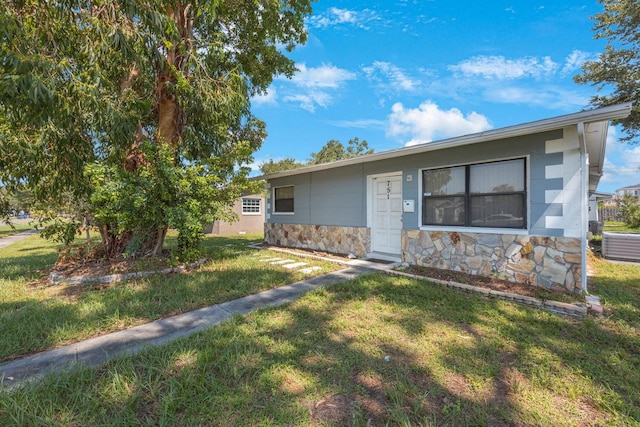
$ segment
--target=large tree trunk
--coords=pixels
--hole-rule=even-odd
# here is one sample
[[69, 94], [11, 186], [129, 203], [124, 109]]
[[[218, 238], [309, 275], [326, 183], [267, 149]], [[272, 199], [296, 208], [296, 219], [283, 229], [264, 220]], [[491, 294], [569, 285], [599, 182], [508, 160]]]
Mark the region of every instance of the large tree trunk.
[[191, 47], [192, 31], [192, 21], [189, 15], [191, 7], [189, 3], [185, 5], [181, 1], [177, 1], [175, 7], [168, 6], [168, 15], [173, 19], [180, 34], [180, 41], [166, 48], [166, 63], [159, 72], [156, 84], [158, 120], [158, 143], [167, 143], [175, 147], [181, 137], [182, 119], [182, 111], [175, 95], [169, 89], [171, 84], [175, 84], [177, 80], [176, 71], [181, 73], [186, 78], [186, 64], [188, 60], [188, 53]]
[[[180, 105], [172, 88], [178, 80], [176, 72], [180, 72], [183, 77], [187, 76], [186, 66], [191, 45], [192, 31], [192, 20], [190, 16], [191, 5], [177, 1], [173, 7], [169, 6], [167, 11], [169, 16], [174, 20], [180, 35], [180, 41], [173, 40], [171, 44], [165, 48], [165, 64], [160, 64], [157, 72], [155, 94], [155, 110], [157, 121], [157, 133], [155, 139], [155, 144], [169, 144], [175, 152], [175, 163], [179, 162], [178, 148], [183, 126], [183, 113]], [[164, 224], [154, 229], [145, 231], [144, 236], [136, 236], [131, 229], [115, 236], [106, 226], [101, 229], [101, 236], [109, 257], [118, 256], [125, 251], [130, 241], [136, 237], [141, 238], [144, 243], [140, 249], [138, 256], [157, 256], [161, 254], [167, 233], [168, 225]], [[140, 126], [134, 141], [128, 151], [123, 166], [128, 171], [134, 173], [141, 167], [148, 165], [145, 155], [141, 148], [144, 136]], [[134, 65], [128, 74], [123, 77], [120, 86], [121, 92], [131, 87], [140, 74]]]
[[[192, 21], [189, 16], [191, 7], [189, 3], [185, 5], [181, 1], [177, 1], [175, 8], [168, 6], [168, 15], [172, 17], [180, 33], [180, 42], [166, 49], [166, 64], [159, 70], [156, 84], [158, 125], [157, 144], [168, 144], [175, 150], [175, 163], [179, 161], [177, 146], [181, 137], [183, 123], [183, 113], [175, 94], [171, 92], [171, 86], [177, 82], [176, 70], [186, 77], [185, 65], [188, 59], [188, 53], [190, 49], [192, 30]], [[156, 256], [161, 254], [168, 227], [166, 224], [154, 231], [154, 242], [149, 255]]]

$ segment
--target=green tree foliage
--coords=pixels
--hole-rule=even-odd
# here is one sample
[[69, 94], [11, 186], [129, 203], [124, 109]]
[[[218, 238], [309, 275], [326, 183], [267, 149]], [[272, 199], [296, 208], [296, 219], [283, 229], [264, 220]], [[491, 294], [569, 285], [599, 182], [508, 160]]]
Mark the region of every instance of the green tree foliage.
[[316, 164], [327, 163], [331, 162], [345, 158], [346, 154], [345, 148], [341, 142], [336, 140], [330, 140], [317, 152], [311, 154], [311, 159], [307, 164]]
[[305, 164], [299, 162], [292, 158], [286, 158], [278, 161], [270, 160], [261, 164], [259, 168], [262, 174], [266, 175], [296, 169], [305, 166]]
[[632, 143], [634, 139], [640, 135], [640, 105], [637, 101], [640, 97], [640, 3], [636, 0], [598, 0], [603, 6], [603, 11], [595, 16], [594, 30], [596, 39], [606, 39], [608, 43], [604, 52], [600, 54], [598, 60], [584, 62], [581, 74], [574, 77], [577, 83], [589, 83], [595, 86], [599, 92], [611, 91], [607, 94], [600, 93], [591, 99], [591, 103], [596, 106], [602, 106], [631, 101], [634, 102], [631, 113], [627, 118], [618, 120], [626, 134], [622, 140]]
[[619, 210], [619, 215], [624, 223], [633, 228], [640, 228], [640, 204], [637, 197], [633, 196], [631, 193], [627, 193], [622, 197], [617, 199], [616, 203]]
[[339, 140], [330, 140], [316, 153], [311, 154], [312, 158], [306, 162], [299, 162], [292, 158], [286, 158], [278, 161], [270, 160], [260, 165], [260, 170], [263, 175], [272, 174], [291, 170], [306, 166], [331, 162], [367, 154], [371, 154], [375, 151], [369, 148], [366, 140], [360, 141], [357, 136], [349, 141], [346, 148]]
[[[37, 200], [54, 205], [69, 195], [84, 206], [98, 229], [109, 254], [156, 255], [161, 251], [168, 226], [178, 228], [179, 249], [187, 257], [196, 249], [203, 223], [228, 216], [234, 199], [246, 191], [256, 191], [248, 180], [248, 164], [266, 136], [264, 124], [250, 113], [251, 96], [264, 92], [276, 75], [292, 76], [296, 66], [285, 54], [307, 38], [303, 20], [311, 11], [310, 0], [283, 0], [257, 3], [252, 0], [67, 0], [62, 2], [34, 0], [6, 0], [0, 6], [0, 180], [10, 190], [25, 185]], [[58, 237], [68, 243], [78, 223], [62, 226]]]
[[11, 202], [9, 198], [6, 194], [6, 190], [0, 186], [0, 223], [9, 223], [10, 218], [12, 214]]
[[312, 157], [308, 164], [317, 164], [333, 162], [339, 160], [350, 158], [373, 153], [374, 149], [369, 149], [367, 141], [365, 140], [360, 141], [357, 136], [349, 141], [346, 148], [340, 141], [334, 140], [328, 141], [318, 152], [310, 154]]
[[21, 211], [29, 211], [33, 205], [33, 196], [29, 191], [23, 188], [18, 188], [11, 192], [4, 186], [0, 186], [0, 217], [3, 217], [7, 219]]
[[365, 140], [360, 141], [358, 137], [349, 140], [346, 150], [346, 158], [350, 158], [369, 154], [373, 154], [374, 150], [368, 147], [368, 142]]

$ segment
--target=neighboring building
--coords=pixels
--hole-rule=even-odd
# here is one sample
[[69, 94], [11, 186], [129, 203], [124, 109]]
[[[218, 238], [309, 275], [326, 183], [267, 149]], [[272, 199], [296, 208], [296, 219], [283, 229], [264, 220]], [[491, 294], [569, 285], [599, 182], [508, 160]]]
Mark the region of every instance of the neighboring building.
[[599, 217], [598, 208], [599, 205], [606, 206], [610, 202], [614, 195], [610, 193], [594, 192], [595, 193], [590, 193], [589, 202], [589, 221], [600, 221], [603, 219]]
[[229, 222], [217, 220], [205, 230], [205, 234], [224, 235], [250, 234], [255, 233], [262, 233], [264, 230], [265, 208], [265, 200], [263, 195], [257, 194], [240, 197], [234, 203], [233, 211], [238, 215], [238, 221], [233, 222]]
[[586, 291], [586, 240], [589, 218], [588, 199], [596, 190], [601, 175], [609, 121], [626, 117], [630, 114], [631, 102], [494, 130], [282, 172], [255, 178], [265, 180], [270, 193], [266, 203], [265, 241], [270, 244], [370, 257], [401, 260], [410, 264], [428, 266], [488, 276], [498, 276], [513, 281], [572, 292]]
[[640, 184], [636, 184], [636, 185], [629, 186], [621, 188], [616, 190], [616, 198], [620, 198], [624, 197], [625, 194], [630, 194], [637, 198], [640, 202]]

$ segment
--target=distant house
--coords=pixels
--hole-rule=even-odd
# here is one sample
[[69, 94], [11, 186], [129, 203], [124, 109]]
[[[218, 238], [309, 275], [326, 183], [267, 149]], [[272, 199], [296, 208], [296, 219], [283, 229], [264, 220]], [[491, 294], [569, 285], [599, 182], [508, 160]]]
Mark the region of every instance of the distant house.
[[205, 234], [224, 235], [250, 234], [255, 233], [261, 233], [264, 231], [265, 209], [265, 200], [263, 195], [259, 194], [254, 194], [241, 197], [236, 200], [234, 204], [233, 210], [237, 215], [239, 221], [229, 222], [217, 220], [211, 225], [204, 230]]
[[610, 193], [594, 192], [590, 193], [589, 202], [589, 221], [600, 221], [601, 219], [598, 212], [598, 205], [606, 206], [610, 203], [614, 195]]
[[609, 121], [630, 115], [631, 102], [464, 136], [317, 165], [255, 178], [266, 180], [269, 193], [266, 203], [265, 241], [270, 244], [402, 261], [411, 264], [459, 271], [486, 276], [498, 276], [512, 281], [572, 292], [586, 291], [586, 254], [590, 196], [595, 193], [602, 171]]
[[630, 194], [637, 198], [640, 202], [640, 184], [635, 184], [637, 185], [633, 185], [621, 188], [616, 190], [616, 197], [617, 199], [621, 198], [625, 196], [625, 194]]

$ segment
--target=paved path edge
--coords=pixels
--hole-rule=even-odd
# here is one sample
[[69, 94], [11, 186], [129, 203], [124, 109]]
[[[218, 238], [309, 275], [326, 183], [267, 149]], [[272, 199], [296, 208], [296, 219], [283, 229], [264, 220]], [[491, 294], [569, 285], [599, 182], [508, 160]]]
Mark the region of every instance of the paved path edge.
[[294, 301], [308, 292], [353, 279], [372, 270], [365, 267], [356, 266], [337, 271], [215, 305], [191, 311], [127, 329], [107, 334], [0, 364], [0, 386], [7, 389], [13, 389], [22, 385], [40, 381], [47, 375], [55, 371], [69, 371], [79, 367], [94, 367], [117, 357], [134, 355], [149, 347], [159, 346], [227, 321], [236, 315], [245, 315], [257, 310], [278, 306]]

